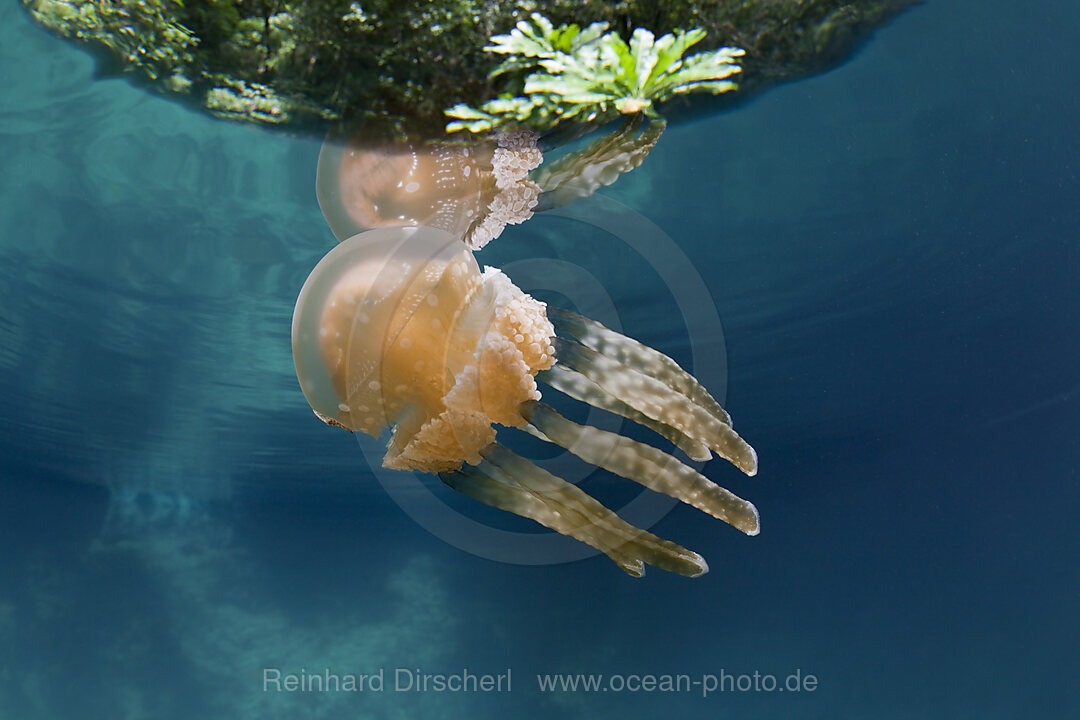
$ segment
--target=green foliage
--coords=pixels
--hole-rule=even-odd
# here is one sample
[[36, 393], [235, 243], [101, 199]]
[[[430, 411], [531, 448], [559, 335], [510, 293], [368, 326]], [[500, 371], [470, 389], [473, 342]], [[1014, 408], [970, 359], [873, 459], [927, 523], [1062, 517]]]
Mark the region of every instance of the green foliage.
[[560, 53], [570, 55], [581, 51], [588, 45], [600, 39], [609, 26], [606, 22], [594, 22], [583, 31], [576, 23], [555, 27], [545, 16], [535, 13], [531, 17], [533, 24], [522, 21], [507, 35], [497, 35], [490, 38], [491, 44], [483, 49], [487, 52], [511, 56], [491, 73], [491, 78], [506, 73], [536, 69], [542, 59], [555, 57]]
[[[834, 66], [849, 55], [871, 30], [917, 0], [532, 0], [68, 0], [17, 0], [41, 26], [94, 51], [101, 75], [122, 75], [134, 83], [211, 113], [321, 135], [332, 124], [357, 125], [394, 137], [429, 138], [444, 133], [447, 107], [479, 108], [469, 124], [500, 126], [520, 114], [534, 127], [546, 128], [574, 110], [580, 118], [616, 116], [619, 98], [625, 111], [634, 108], [634, 98], [650, 101], [640, 112], [651, 113], [662, 98], [695, 89], [721, 90], [701, 83], [663, 88], [663, 77], [639, 92], [630, 78], [622, 88], [608, 88], [620, 74], [604, 68], [605, 57], [588, 56], [610, 41], [617, 56], [636, 46], [628, 28], [649, 28], [658, 38], [689, 36], [676, 28], [702, 28], [708, 35], [694, 49], [714, 50], [722, 43], [747, 49], [738, 77], [742, 96]], [[554, 93], [526, 92], [526, 81], [533, 75], [555, 77], [610, 98], [606, 104], [573, 102]], [[488, 113], [483, 103], [497, 96], [511, 112]], [[533, 18], [517, 29], [513, 25], [535, 10], [551, 21]], [[566, 71], [551, 64], [564, 56], [574, 61]], [[621, 30], [627, 44], [605, 35], [613, 28]], [[590, 25], [575, 25], [581, 17], [597, 21]], [[496, 34], [501, 28], [512, 28], [505, 37]]]
[[444, 112], [454, 120], [447, 125], [447, 131], [488, 132], [506, 126], [522, 126], [545, 131], [564, 121], [600, 123], [621, 115], [640, 113], [656, 117], [656, 105], [678, 94], [703, 91], [717, 94], [733, 90], [737, 86], [730, 78], [741, 70], [735, 59], [745, 54], [742, 49], [726, 47], [685, 57], [687, 50], [705, 37], [705, 30], [678, 31], [655, 38], [653, 33], [640, 27], [633, 31], [629, 44], [615, 32], [606, 32], [607, 23], [594, 23], [583, 30], [577, 25], [554, 26], [547, 18], [535, 12], [529, 20], [521, 20], [510, 34], [493, 36], [485, 51], [509, 56], [491, 75], [525, 75], [519, 95], [509, 92], [484, 103], [479, 109], [461, 103]]
[[100, 44], [120, 58], [129, 66], [141, 69], [150, 79], [163, 81], [175, 90], [184, 90], [191, 83], [177, 68], [191, 64], [199, 39], [193, 31], [174, 18], [183, 4], [180, 0], [145, 0], [135, 3], [105, 3], [88, 0], [23, 0], [30, 13], [42, 24], [57, 29], [61, 34]]

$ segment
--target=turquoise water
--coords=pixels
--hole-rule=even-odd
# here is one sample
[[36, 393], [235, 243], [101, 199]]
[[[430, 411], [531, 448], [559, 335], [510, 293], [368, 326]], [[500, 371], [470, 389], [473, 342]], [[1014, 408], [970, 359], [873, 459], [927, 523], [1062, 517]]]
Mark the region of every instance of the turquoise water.
[[[823, 76], [775, 89], [731, 113], [670, 128], [644, 166], [603, 192], [624, 216], [654, 222], [679, 248], [658, 261], [634, 250], [637, 231], [620, 238], [582, 221], [546, 215], [509, 230], [478, 256], [527, 286], [570, 264], [603, 288], [596, 306], [629, 333], [685, 362], [719, 395], [762, 460], [756, 479], [714, 460], [705, 474], [757, 504], [763, 533], [751, 539], [687, 507], [676, 508], [653, 529], [705, 555], [712, 572], [694, 581], [653, 570], [641, 581], [626, 577], [604, 558], [536, 565], [495, 562], [434, 536], [392, 498], [354, 439], [314, 421], [293, 376], [288, 327], [294, 300], [308, 272], [334, 242], [314, 198], [318, 143], [210, 120], [111, 80], [94, 80], [89, 58], [31, 26], [12, 2], [0, 9], [4, 92], [0, 99], [0, 539], [0, 718], [656, 717], [823, 718], [1068, 717], [1077, 714], [1077, 500], [1080, 322], [1078, 97], [1060, 74], [1080, 61], [1072, 33], [1080, 14], [1070, 3], [1048, 3], [1032, 18], [1009, 3], [930, 1], [885, 28], [851, 62]], [[511, 673], [508, 693], [395, 689], [396, 669], [446, 675]], [[268, 668], [291, 674], [384, 675], [383, 690], [291, 693], [265, 684]], [[461, 516], [495, 528], [531, 533], [529, 525], [456, 496], [431, 479], [404, 475], [382, 479], [407, 495], [423, 485]], [[704, 692], [709, 678], [774, 675], [782, 685], [795, 672], [816, 678], [814, 689]], [[696, 281], [671, 274], [694, 268], [721, 323], [698, 325], [677, 300]], [[542, 692], [537, 674], [602, 674], [605, 690]], [[645, 675], [688, 677], [688, 691], [626, 690]], [[597, 475], [587, 487], [617, 504], [630, 498], [625, 484]], [[581, 204], [580, 217], [601, 217], [607, 204]]]

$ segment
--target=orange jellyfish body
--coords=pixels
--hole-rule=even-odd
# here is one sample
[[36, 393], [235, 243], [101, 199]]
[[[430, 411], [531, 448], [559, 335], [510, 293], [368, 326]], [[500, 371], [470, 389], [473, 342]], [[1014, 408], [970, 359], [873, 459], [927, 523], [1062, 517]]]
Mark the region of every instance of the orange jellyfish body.
[[495, 425], [518, 427], [569, 450], [586, 462], [686, 502], [752, 536], [759, 531], [755, 506], [716, 484], [669, 453], [615, 433], [571, 422], [542, 402], [537, 381], [591, 405], [621, 415], [652, 430], [699, 461], [717, 453], [750, 475], [757, 471], [756, 454], [731, 427], [731, 418], [696, 380], [665, 355], [574, 313], [547, 307], [521, 291], [499, 269], [487, 268], [482, 272], [460, 238], [430, 227], [397, 227], [364, 232], [337, 245], [313, 270], [297, 299], [292, 328], [294, 360], [301, 387], [316, 415], [326, 423], [375, 436], [392, 427], [384, 465], [391, 468], [435, 472], [451, 487], [491, 505], [522, 515], [598, 548], [629, 574], [642, 575], [644, 562], [685, 575], [699, 575], [708, 569], [700, 555], [630, 525], [578, 488], [498, 444]]

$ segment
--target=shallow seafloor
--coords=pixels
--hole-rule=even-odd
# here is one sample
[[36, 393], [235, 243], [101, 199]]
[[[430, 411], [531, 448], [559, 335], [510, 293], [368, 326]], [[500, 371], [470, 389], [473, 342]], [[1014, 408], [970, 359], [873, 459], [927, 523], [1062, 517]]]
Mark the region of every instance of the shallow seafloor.
[[[542, 285], [566, 263], [590, 275], [627, 332], [689, 364], [721, 397], [762, 460], [756, 479], [714, 460], [705, 473], [756, 503], [764, 530], [753, 539], [683, 506], [653, 529], [705, 555], [713, 570], [695, 581], [654, 571], [633, 581], [602, 557], [551, 566], [495, 563], [429, 534], [386, 493], [355, 440], [314, 420], [292, 376], [288, 318], [306, 273], [333, 242], [313, 197], [318, 144], [209, 120], [112, 80], [93, 81], [88, 57], [34, 28], [12, 2], [0, 9], [5, 92], [0, 100], [0, 543], [0, 718], [654, 717], [829, 718], [1065, 717], [1077, 714], [1078, 486], [1080, 403], [1080, 245], [1079, 97], [1055, 74], [1080, 62], [1071, 34], [1080, 14], [1070, 3], [1051, 2], [1033, 17], [1009, 3], [930, 1], [881, 31], [853, 61], [826, 75], [776, 89], [731, 113], [671, 128], [642, 168], [604, 192], [621, 214], [657, 223], [681, 250], [658, 262], [634, 251], [638, 230], [619, 238], [587, 222], [604, 204], [574, 206], [583, 221], [544, 215], [503, 235], [479, 259]], [[279, 692], [263, 688], [267, 667], [290, 673], [385, 674], [382, 692]], [[422, 673], [512, 673], [510, 693], [395, 690], [395, 668]], [[419, 478], [385, 478], [396, 494], [427, 487], [458, 513], [491, 527], [525, 533], [533, 529]], [[703, 678], [755, 674], [815, 676], [812, 691], [703, 691]], [[690, 266], [705, 281], [722, 323], [694, 329], [674, 298], [696, 285], [672, 273]], [[600, 690], [541, 692], [538, 673], [596, 674]], [[628, 679], [681, 673], [698, 682], [687, 692], [627, 691]], [[626, 484], [597, 475], [587, 487], [615, 503], [627, 499]]]

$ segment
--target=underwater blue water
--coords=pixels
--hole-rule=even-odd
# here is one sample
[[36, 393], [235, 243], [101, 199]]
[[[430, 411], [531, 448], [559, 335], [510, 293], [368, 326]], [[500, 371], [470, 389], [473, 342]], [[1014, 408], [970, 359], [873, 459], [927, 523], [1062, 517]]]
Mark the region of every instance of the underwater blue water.
[[[671, 127], [642, 167], [603, 192], [622, 214], [659, 225], [686, 257], [646, 258], [625, 238], [564, 217], [542, 216], [506, 232], [479, 256], [519, 280], [570, 264], [601, 288], [596, 308], [613, 310], [625, 331], [687, 363], [720, 396], [762, 461], [755, 479], [715, 460], [704, 472], [757, 504], [763, 533], [751, 539], [688, 507], [677, 507], [653, 529], [705, 555], [712, 572], [693, 581], [653, 569], [642, 581], [624, 576], [604, 557], [548, 566], [499, 563], [462, 550], [425, 531], [383, 488], [354, 439], [315, 421], [295, 382], [289, 344], [291, 308], [305, 276], [334, 242], [313, 196], [319, 140], [291, 138], [211, 120], [112, 80], [94, 80], [90, 58], [32, 26], [12, 1], [0, 7], [0, 545], [0, 718], [620, 718], [631, 717], [884, 719], [1070, 717], [1080, 714], [1077, 530], [1080, 405], [1080, 147], [1075, 4], [929, 0], [877, 34], [854, 59], [830, 73], [772, 90], [734, 112]], [[816, 687], [800, 691], [630, 692], [610, 679], [681, 673], [694, 680], [755, 674], [815, 676]], [[381, 692], [278, 692], [263, 687], [267, 667], [290, 673], [386, 674]], [[512, 674], [510, 692], [394, 691], [396, 667], [435, 673]], [[462, 515], [493, 527], [528, 533], [530, 526], [404, 473], [394, 491], [412, 494], [421, 483]], [[542, 693], [535, 676], [545, 673], [603, 674], [610, 690]], [[671, 277], [684, 260], [696, 271], [721, 322], [698, 330], [678, 294], [702, 303], [693, 278]], [[626, 485], [600, 477], [589, 488], [622, 502]]]

